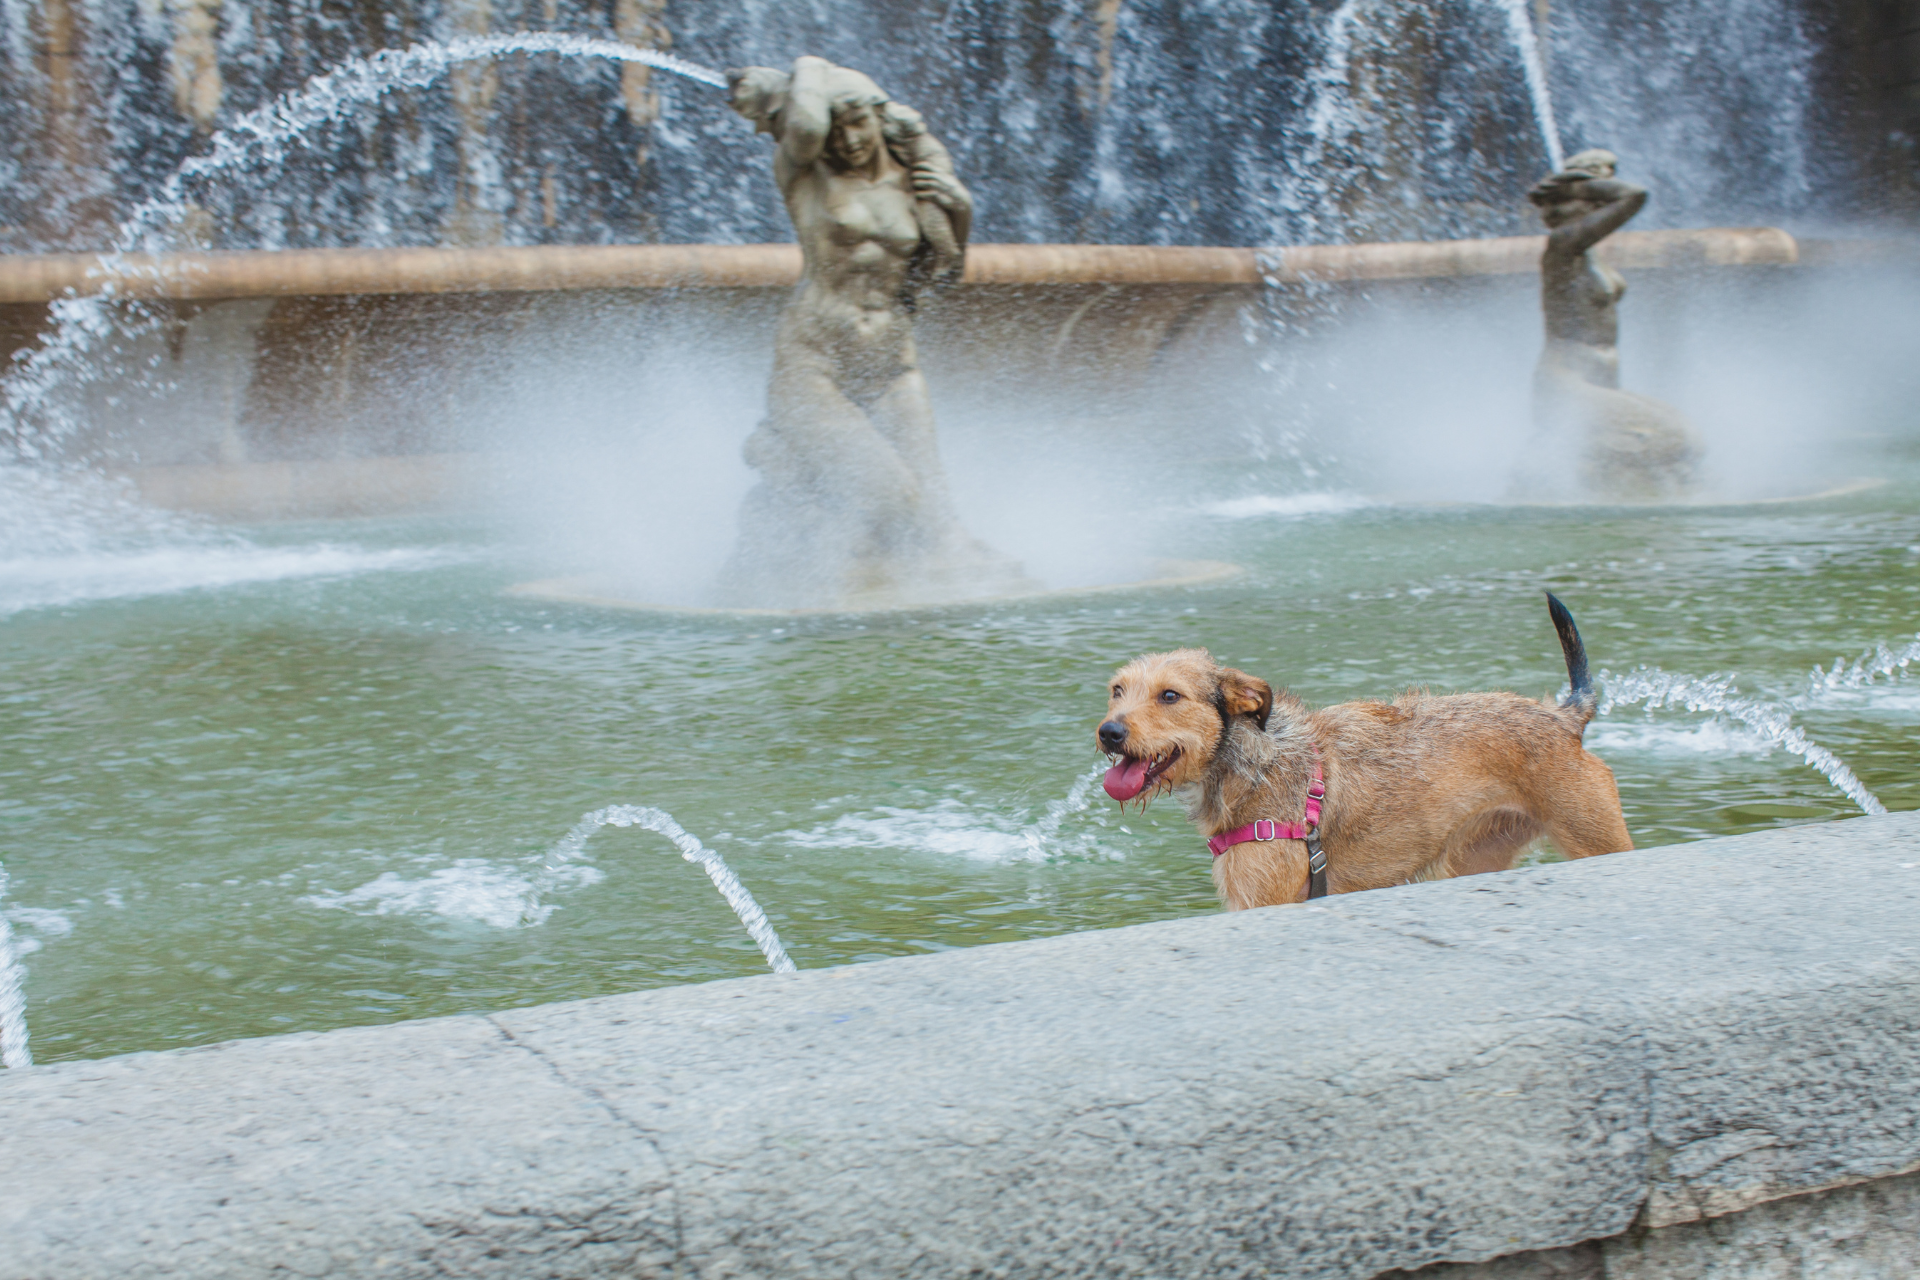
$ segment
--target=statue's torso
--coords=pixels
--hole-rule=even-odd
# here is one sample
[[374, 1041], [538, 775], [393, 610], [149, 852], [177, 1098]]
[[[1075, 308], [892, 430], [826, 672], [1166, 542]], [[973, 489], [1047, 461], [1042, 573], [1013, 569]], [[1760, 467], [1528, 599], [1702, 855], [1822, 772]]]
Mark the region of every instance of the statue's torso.
[[790, 317], [802, 334], [821, 340], [892, 344], [906, 341], [911, 327], [898, 299], [909, 262], [922, 237], [904, 170], [889, 160], [875, 179], [835, 172], [822, 162], [796, 178], [788, 193], [788, 204], [805, 257], [805, 274]]
[[1542, 297], [1548, 340], [1611, 348], [1618, 344], [1617, 304], [1627, 288], [1623, 278], [1585, 253], [1564, 259], [1550, 253], [1542, 262]]

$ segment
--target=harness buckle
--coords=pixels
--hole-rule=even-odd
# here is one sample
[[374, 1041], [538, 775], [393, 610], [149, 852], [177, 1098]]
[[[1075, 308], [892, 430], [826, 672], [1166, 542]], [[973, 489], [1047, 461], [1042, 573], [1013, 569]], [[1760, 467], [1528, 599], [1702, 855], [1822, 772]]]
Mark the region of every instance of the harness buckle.
[[1316, 777], [1309, 783], [1308, 796], [1313, 799], [1324, 799], [1326, 793], [1323, 779]]
[[1268, 819], [1258, 819], [1253, 824], [1253, 841], [1268, 842], [1277, 839], [1277, 821]]

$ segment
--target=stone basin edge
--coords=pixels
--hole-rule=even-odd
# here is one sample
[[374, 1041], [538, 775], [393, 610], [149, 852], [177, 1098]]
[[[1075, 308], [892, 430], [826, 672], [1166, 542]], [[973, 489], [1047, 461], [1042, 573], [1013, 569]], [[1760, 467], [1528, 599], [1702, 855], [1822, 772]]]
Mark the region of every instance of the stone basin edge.
[[[848, 966], [636, 992], [568, 1003], [0, 1071], [0, 1276], [688, 1276], [1117, 1275], [1369, 1277], [1439, 1263], [1494, 1265], [1501, 1276], [1574, 1273], [1515, 1269], [1545, 1251], [1587, 1248], [1603, 1275], [1642, 1274], [1591, 1242], [1665, 1240], [1709, 1221], [1745, 1222], [1784, 1202], [1804, 1217], [1850, 1186], [1912, 1202], [1920, 1153], [1920, 813], [1797, 827], [1233, 915], [1212, 915]], [[1643, 1274], [1745, 1275], [1721, 1266]]]
[[[259, 297], [638, 289], [791, 287], [800, 279], [801, 257], [796, 244], [659, 244], [369, 248], [101, 253], [0, 254], [0, 304], [40, 304], [71, 296], [213, 300]], [[1045, 286], [1072, 285], [1227, 287], [1531, 273], [1538, 269], [1544, 235], [1440, 241], [1257, 247], [1060, 244], [977, 244], [968, 249], [963, 286]], [[1790, 233], [1776, 227], [1625, 231], [1612, 236], [1598, 254], [1615, 267], [1649, 269], [1730, 266], [1789, 266], [1801, 262], [1800, 245]], [[1903, 241], [1832, 242], [1842, 247], [1815, 259], [1867, 263], [1914, 257]]]

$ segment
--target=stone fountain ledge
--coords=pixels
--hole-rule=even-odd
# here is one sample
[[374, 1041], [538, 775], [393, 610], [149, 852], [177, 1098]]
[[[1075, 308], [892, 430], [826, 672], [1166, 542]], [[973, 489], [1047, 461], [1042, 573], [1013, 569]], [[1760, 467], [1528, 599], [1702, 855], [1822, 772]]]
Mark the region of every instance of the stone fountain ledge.
[[0, 1077], [0, 1276], [846, 1276], [1077, 1275], [1372, 1277], [1396, 1268], [1524, 1255], [1450, 1275], [1716, 1276], [1909, 1275], [1919, 1266], [1920, 1164], [1920, 813], [1791, 829], [1227, 916], [1219, 915], [802, 973], [741, 979], [510, 1011], [47, 1066]]
[[[761, 288], [793, 286], [800, 279], [801, 255], [796, 244], [718, 245], [642, 245], [280, 250], [106, 255], [90, 254], [0, 255], [0, 304], [38, 304], [64, 297], [109, 292], [122, 297], [212, 300], [256, 297], [535, 291], [634, 288]], [[1472, 240], [1257, 248], [1082, 245], [977, 244], [968, 252], [963, 284], [1041, 287], [1080, 284], [1228, 286], [1520, 274], [1538, 271], [1544, 235]], [[1618, 233], [1599, 255], [1620, 268], [1792, 265], [1801, 259], [1795, 238], [1776, 228], [1709, 228]]]

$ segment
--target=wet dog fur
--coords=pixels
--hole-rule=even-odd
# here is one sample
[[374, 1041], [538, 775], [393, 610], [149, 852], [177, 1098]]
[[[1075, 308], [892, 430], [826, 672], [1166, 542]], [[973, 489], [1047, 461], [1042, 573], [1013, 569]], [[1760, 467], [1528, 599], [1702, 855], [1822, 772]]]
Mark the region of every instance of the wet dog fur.
[[[1317, 746], [1326, 790], [1320, 829], [1330, 894], [1507, 869], [1543, 836], [1567, 857], [1579, 858], [1632, 849], [1611, 770], [1580, 744], [1597, 702], [1573, 617], [1549, 594], [1549, 606], [1569, 669], [1571, 691], [1562, 703], [1540, 702], [1502, 691], [1435, 696], [1415, 689], [1390, 702], [1358, 701], [1312, 710], [1290, 693], [1214, 661], [1203, 648], [1145, 655], [1120, 668], [1111, 681], [1109, 709], [1098, 733], [1102, 748], [1118, 760], [1114, 774], [1135, 770], [1115, 794], [1140, 781], [1139, 762], [1149, 761], [1137, 799], [1144, 803], [1162, 791], [1175, 791], [1204, 836], [1212, 836], [1260, 819], [1301, 822]], [[1235, 844], [1212, 862], [1216, 888], [1225, 907], [1233, 910], [1305, 900], [1308, 888], [1307, 849], [1300, 839]]]

